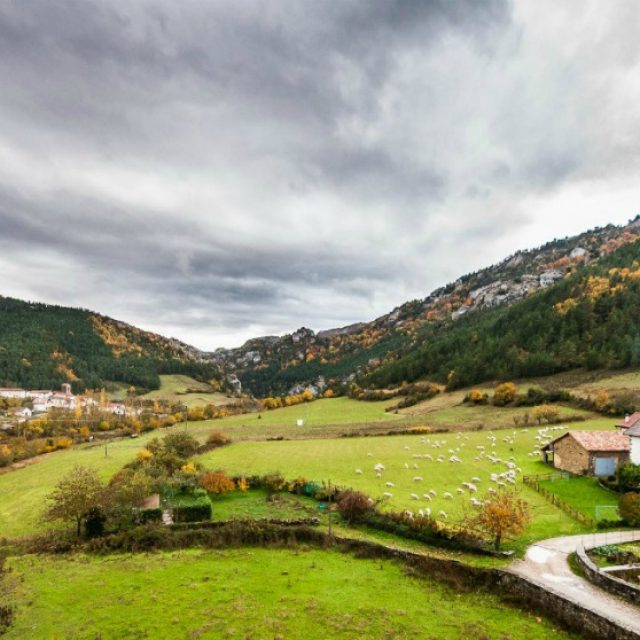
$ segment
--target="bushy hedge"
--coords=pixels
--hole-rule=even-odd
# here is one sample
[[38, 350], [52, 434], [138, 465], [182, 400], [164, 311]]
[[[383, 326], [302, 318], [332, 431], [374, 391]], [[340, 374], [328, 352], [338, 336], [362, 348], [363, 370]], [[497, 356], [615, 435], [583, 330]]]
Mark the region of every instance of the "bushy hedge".
[[416, 540], [436, 546], [483, 553], [489, 551], [484, 541], [467, 531], [453, 529], [431, 518], [411, 518], [402, 513], [393, 512], [385, 513], [375, 510], [368, 512], [362, 522], [372, 528], [390, 533], [408, 539]]
[[174, 522], [198, 522], [210, 520], [212, 512], [212, 507], [210, 499], [205, 496], [201, 496], [188, 503], [173, 506], [172, 511]]

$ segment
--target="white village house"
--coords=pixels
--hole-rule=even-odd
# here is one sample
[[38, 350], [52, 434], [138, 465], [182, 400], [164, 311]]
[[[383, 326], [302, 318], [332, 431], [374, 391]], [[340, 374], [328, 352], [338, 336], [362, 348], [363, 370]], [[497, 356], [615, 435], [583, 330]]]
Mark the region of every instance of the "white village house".
[[26, 399], [29, 397], [27, 391], [23, 389], [15, 388], [0, 388], [0, 398]]

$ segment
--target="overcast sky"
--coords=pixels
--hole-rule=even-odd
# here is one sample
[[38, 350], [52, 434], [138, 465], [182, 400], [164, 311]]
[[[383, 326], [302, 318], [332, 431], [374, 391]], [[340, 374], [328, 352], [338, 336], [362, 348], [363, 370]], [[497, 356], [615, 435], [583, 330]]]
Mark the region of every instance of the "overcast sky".
[[92, 309], [207, 349], [239, 345], [251, 336], [287, 333], [303, 325], [319, 330], [373, 318], [515, 251], [611, 222], [622, 223], [640, 212], [640, 37], [640, 3], [635, 0], [426, 1], [234, 0], [4, 0], [0, 5], [0, 294]]

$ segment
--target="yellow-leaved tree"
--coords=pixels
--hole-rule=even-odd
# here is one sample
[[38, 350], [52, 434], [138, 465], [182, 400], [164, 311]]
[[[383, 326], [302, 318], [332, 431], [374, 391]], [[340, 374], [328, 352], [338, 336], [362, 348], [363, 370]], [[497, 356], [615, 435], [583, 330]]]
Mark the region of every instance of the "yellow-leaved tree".
[[501, 544], [504, 540], [521, 534], [531, 518], [529, 505], [525, 500], [521, 499], [516, 491], [506, 489], [494, 494], [487, 494], [478, 512], [468, 518], [467, 526], [490, 536], [495, 549], [499, 550]]

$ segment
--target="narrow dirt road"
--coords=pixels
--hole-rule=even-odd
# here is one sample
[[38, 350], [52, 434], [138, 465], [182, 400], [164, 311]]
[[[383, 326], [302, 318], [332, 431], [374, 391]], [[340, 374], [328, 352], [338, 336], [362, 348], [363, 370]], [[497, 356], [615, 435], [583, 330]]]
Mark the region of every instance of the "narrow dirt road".
[[509, 566], [509, 570], [546, 589], [593, 611], [606, 618], [613, 620], [640, 635], [640, 608], [630, 604], [593, 585], [589, 581], [574, 574], [569, 567], [567, 558], [581, 544], [587, 549], [604, 545], [640, 540], [640, 530], [614, 532], [555, 538], [541, 541], [528, 548], [524, 559], [515, 561]]

